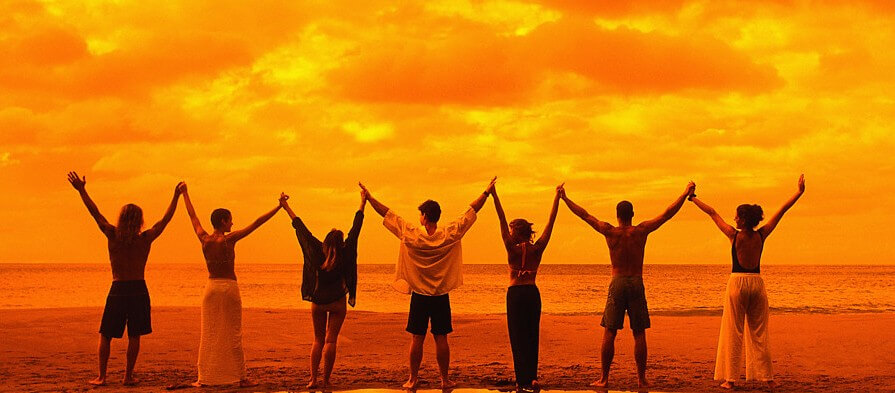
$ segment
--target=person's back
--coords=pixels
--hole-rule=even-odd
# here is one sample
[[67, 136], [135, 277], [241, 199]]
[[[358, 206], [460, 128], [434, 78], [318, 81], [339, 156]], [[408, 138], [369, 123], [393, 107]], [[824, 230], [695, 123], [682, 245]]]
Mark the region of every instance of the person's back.
[[636, 226], [627, 225], [623, 226], [613, 227], [604, 233], [609, 250], [612, 269], [612, 276], [642, 276], [644, 258], [646, 241], [649, 231], [640, 225]]
[[202, 249], [206, 262], [209, 278], [223, 278], [236, 280], [235, 269], [235, 253], [233, 241], [228, 240], [227, 234], [218, 234], [217, 231], [202, 239]]
[[144, 232], [129, 240], [125, 240], [117, 239], [118, 235], [114, 234], [108, 237], [108, 248], [113, 279], [113, 281], [125, 281], [144, 280], [144, 273], [153, 239]]

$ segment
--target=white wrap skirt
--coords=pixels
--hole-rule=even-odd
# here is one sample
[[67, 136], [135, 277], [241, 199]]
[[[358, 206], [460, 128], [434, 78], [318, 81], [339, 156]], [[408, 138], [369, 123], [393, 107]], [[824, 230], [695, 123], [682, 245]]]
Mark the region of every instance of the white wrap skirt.
[[204, 292], [201, 313], [201, 331], [198, 361], [198, 383], [206, 385], [217, 385], [237, 383], [246, 378], [245, 359], [242, 344], [241, 323], [242, 307], [239, 289], [236, 281], [231, 279], [209, 279]]

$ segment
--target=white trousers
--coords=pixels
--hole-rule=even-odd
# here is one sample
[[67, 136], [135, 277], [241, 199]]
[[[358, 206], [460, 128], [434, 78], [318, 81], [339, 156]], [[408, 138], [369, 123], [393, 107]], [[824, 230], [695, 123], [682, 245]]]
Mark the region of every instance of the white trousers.
[[745, 338], [746, 380], [773, 381], [773, 374], [768, 335], [769, 306], [763, 280], [758, 273], [732, 273], [728, 281], [724, 303], [716, 360], [714, 380], [735, 381], [740, 377], [744, 342]]
[[245, 359], [242, 345], [241, 324], [242, 306], [237, 281], [229, 279], [209, 279], [204, 292], [201, 315], [201, 331], [198, 361], [198, 382], [207, 385], [217, 385], [237, 383], [246, 378]]

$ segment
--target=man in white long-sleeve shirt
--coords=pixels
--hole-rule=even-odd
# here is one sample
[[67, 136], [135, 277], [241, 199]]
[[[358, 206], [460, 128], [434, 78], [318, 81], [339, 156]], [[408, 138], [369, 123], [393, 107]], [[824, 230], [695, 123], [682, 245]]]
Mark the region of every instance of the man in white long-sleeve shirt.
[[450, 351], [446, 335], [452, 331], [449, 292], [462, 284], [461, 266], [462, 262], [461, 239], [476, 221], [476, 213], [483, 207], [492, 184], [496, 181], [496, 176], [483, 193], [478, 196], [463, 215], [446, 226], [438, 227], [441, 211], [437, 202], [428, 200], [419, 206], [421, 228], [407, 222], [373, 197], [363, 185], [359, 184], [373, 209], [383, 217], [383, 225], [401, 241], [396, 271], [396, 279], [392, 286], [401, 293], [411, 294], [410, 308], [406, 330], [413, 335], [410, 347], [410, 377], [403, 387], [412, 389], [418, 386], [418, 373], [422, 358], [424, 338], [431, 319], [431, 331], [436, 344], [436, 354], [441, 376], [442, 388], [450, 388], [456, 385], [449, 377]]

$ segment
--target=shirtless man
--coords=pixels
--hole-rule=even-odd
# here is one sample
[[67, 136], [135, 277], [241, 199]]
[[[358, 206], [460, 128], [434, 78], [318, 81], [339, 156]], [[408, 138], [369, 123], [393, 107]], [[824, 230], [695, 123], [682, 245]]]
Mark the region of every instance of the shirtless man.
[[449, 291], [462, 284], [461, 266], [462, 262], [461, 239], [476, 220], [476, 214], [483, 206], [495, 182], [496, 176], [485, 189], [469, 206], [465, 213], [446, 226], [437, 226], [442, 212], [437, 202], [428, 200], [419, 206], [420, 214], [419, 219], [420, 227], [407, 222], [372, 196], [363, 184], [359, 184], [368, 201], [375, 211], [383, 217], [383, 225], [401, 240], [396, 271], [396, 281], [391, 285], [398, 291], [411, 295], [406, 331], [412, 334], [409, 354], [410, 376], [403, 388], [416, 389], [419, 383], [418, 372], [422, 360], [424, 339], [431, 320], [431, 331], [436, 345], [436, 356], [441, 376], [441, 389], [449, 389], [457, 386], [449, 377], [450, 350], [446, 336], [452, 331]]
[[173, 198], [162, 219], [149, 229], [141, 232], [143, 221], [142, 211], [137, 205], [129, 204], [122, 207], [116, 227], [111, 225], [101, 213], [86, 191], [86, 176], [82, 178], [75, 172], [70, 172], [67, 179], [79, 193], [83, 202], [103, 233], [107, 237], [113, 280], [107, 299], [101, 322], [98, 354], [99, 358], [99, 376], [88, 383], [95, 385], [104, 385], [106, 381], [107, 364], [109, 359], [111, 338], [122, 338], [126, 325], [128, 336], [128, 344], [124, 385], [134, 385], [139, 382], [133, 377], [133, 370], [138, 356], [140, 345], [140, 336], [151, 333], [150, 300], [144, 277], [144, 272], [152, 242], [159, 237], [172, 218], [180, 195], [180, 183], [175, 189]]
[[[204, 230], [192, 204], [185, 183], [180, 183], [179, 188], [183, 195], [185, 204], [195, 232], [201, 243], [209, 275], [209, 280], [205, 288], [202, 306], [201, 330], [198, 363], [198, 379], [194, 386], [233, 384], [237, 382], [241, 388], [258, 385], [247, 378], [242, 343], [241, 324], [242, 306], [235, 273], [235, 249], [236, 242], [246, 237], [272, 217], [282, 206], [278, 203], [276, 207], [266, 213], [244, 228], [231, 232], [233, 224], [231, 212], [226, 209], [216, 209], [210, 217], [214, 230], [210, 235]], [[288, 198], [284, 194], [280, 200]]]
[[683, 193], [659, 216], [634, 226], [632, 220], [634, 213], [632, 203], [623, 200], [616, 205], [618, 226], [614, 226], [592, 216], [584, 209], [570, 200], [563, 189], [560, 196], [572, 212], [590, 225], [598, 232], [605, 236], [609, 249], [612, 268], [612, 277], [601, 325], [604, 329], [601, 353], [602, 375], [592, 386], [604, 387], [608, 385], [610, 367], [614, 356], [614, 346], [617, 330], [623, 328], [624, 316], [626, 309], [635, 342], [635, 357], [638, 375], [638, 383], [640, 387], [649, 387], [646, 372], [647, 348], [645, 330], [650, 327], [650, 323], [642, 278], [643, 260], [647, 236], [675, 215], [680, 209], [687, 198], [695, 189], [695, 184], [690, 182]]

